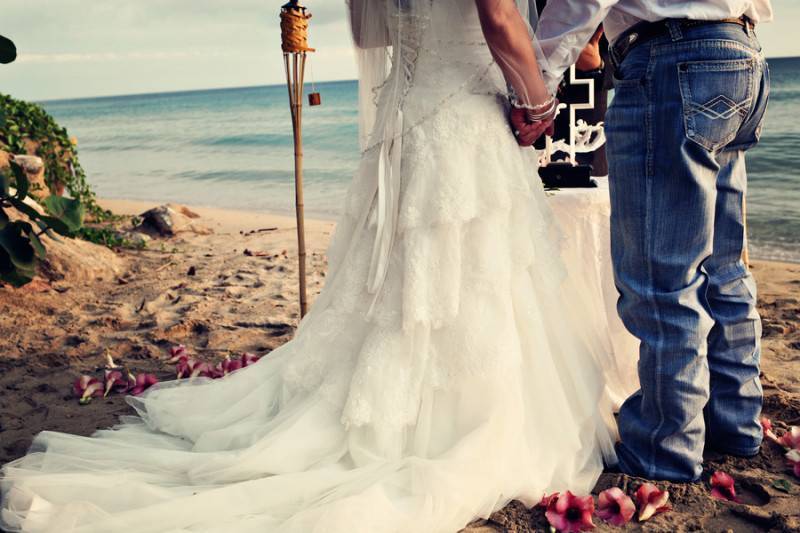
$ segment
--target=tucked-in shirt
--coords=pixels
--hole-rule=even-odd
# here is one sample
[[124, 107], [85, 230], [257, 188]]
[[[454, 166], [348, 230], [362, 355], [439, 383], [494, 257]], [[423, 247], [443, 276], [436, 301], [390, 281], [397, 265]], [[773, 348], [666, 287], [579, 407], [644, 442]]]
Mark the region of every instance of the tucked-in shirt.
[[717, 20], [746, 16], [754, 23], [765, 22], [772, 19], [772, 8], [769, 0], [705, 0], [685, 1], [663, 0], [549, 0], [539, 18], [536, 36], [541, 48], [540, 62], [548, 88], [554, 92], [565, 70], [571, 66], [601, 22], [610, 43], [624, 31], [640, 21], [656, 21], [666, 19]]

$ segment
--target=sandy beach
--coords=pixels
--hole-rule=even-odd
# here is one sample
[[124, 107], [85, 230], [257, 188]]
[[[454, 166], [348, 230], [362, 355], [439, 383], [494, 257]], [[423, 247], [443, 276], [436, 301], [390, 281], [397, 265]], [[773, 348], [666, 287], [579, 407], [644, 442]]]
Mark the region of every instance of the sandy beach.
[[[71, 392], [72, 382], [83, 373], [101, 376], [107, 355], [135, 372], [154, 372], [162, 381], [174, 378], [174, 367], [167, 363], [169, 348], [181, 343], [200, 358], [213, 363], [230, 353], [252, 352], [263, 356], [291, 338], [298, 322], [295, 218], [262, 213], [192, 207], [186, 211], [187, 229], [169, 238], [152, 237], [145, 249], [109, 251], [99, 247], [86, 247], [98, 269], [90, 272], [58, 261], [58, 253], [36, 281], [21, 289], [0, 287], [0, 446], [0, 464], [24, 455], [34, 435], [44, 429], [88, 435], [95, 430], [113, 425], [119, 416], [132, 412], [119, 394], [81, 406]], [[708, 456], [707, 471], [721, 469], [736, 477], [741, 503], [719, 502], [708, 497], [708, 484], [678, 485], [661, 483], [671, 490], [673, 510], [642, 525], [627, 526], [633, 531], [800, 531], [800, 480], [792, 477], [777, 446], [766, 442], [760, 455], [753, 459]], [[764, 321], [763, 378], [766, 414], [780, 430], [800, 423], [800, 265], [757, 261], [751, 266], [759, 284], [759, 307]], [[310, 302], [324, 284], [327, 261], [324, 253], [335, 225], [332, 221], [306, 220]], [[547, 525], [541, 509], [528, 510], [514, 502], [490, 519], [467, 528], [472, 532], [545, 530]], [[138, 215], [157, 203], [107, 200], [101, 204], [119, 214]], [[630, 488], [641, 481], [621, 475], [603, 474], [596, 490], [616, 485]], [[791, 494], [780, 491], [772, 483], [781, 479], [791, 480]], [[598, 523], [598, 531], [614, 530]]]

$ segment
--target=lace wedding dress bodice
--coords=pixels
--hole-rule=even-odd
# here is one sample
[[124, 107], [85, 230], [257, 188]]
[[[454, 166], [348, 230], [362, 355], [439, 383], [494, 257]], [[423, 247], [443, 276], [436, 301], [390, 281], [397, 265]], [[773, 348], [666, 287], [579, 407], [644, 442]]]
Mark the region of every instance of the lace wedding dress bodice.
[[[350, 188], [328, 252], [329, 266], [326, 284], [292, 340], [252, 365], [218, 380], [184, 380], [161, 383], [129, 402], [139, 414], [89, 438], [53, 432], [39, 433], [29, 454], [5, 466], [0, 477], [3, 494], [0, 527], [10, 531], [95, 533], [198, 532], [452, 533], [515, 498], [534, 505], [545, 491], [590, 491], [602, 468], [603, 455], [613, 461], [613, 441], [595, 332], [575, 328], [588, 306], [565, 274], [532, 150], [519, 149], [506, 122], [501, 77], [482, 38], [474, 5], [468, 0], [432, 0], [426, 16], [411, 18], [399, 8], [389, 12], [389, 25], [404, 25], [388, 78], [375, 95], [378, 119]], [[391, 0], [396, 7], [412, 0]]]
[[505, 82], [493, 59], [483, 35], [474, 3], [462, 0], [438, 0], [414, 3], [414, 9], [405, 9], [391, 1], [387, 23], [392, 40], [392, 69], [381, 89], [395, 85], [399, 87], [396, 95], [391, 91], [383, 91], [385, 97], [382, 103], [389, 112], [400, 110], [410, 115], [405, 132], [449, 104], [458, 102], [468, 106], [470, 95], [494, 96], [506, 93]]

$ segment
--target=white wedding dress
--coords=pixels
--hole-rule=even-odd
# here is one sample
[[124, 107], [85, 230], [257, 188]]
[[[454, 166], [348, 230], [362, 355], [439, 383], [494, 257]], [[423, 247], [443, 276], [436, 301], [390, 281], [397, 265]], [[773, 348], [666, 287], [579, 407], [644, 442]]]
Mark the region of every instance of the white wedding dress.
[[[165, 382], [129, 402], [139, 413], [89, 437], [42, 431], [27, 455], [3, 467], [1, 526], [10, 531], [67, 533], [166, 532], [326, 532], [453, 532], [517, 499], [533, 505], [547, 492], [566, 489], [587, 494], [601, 472], [603, 455], [613, 461], [611, 408], [605, 397], [604, 359], [612, 356], [594, 345], [599, 332], [586, 331], [581, 317], [586, 308], [559, 258], [559, 239], [537, 176], [534, 150], [518, 148], [507, 123], [502, 99], [495, 95], [505, 85], [486, 48], [472, 0], [435, 0], [424, 24], [392, 12], [390, 24], [407, 24], [415, 36], [396, 52], [386, 86], [399, 87], [390, 97], [385, 87], [377, 97], [379, 122], [384, 121], [364, 155], [330, 247], [328, 282], [292, 341], [225, 379]], [[426, 26], [448, 27], [447, 39], [427, 37]], [[454, 10], [459, 12], [458, 23], [447, 25]], [[569, 275], [580, 275], [580, 266], [572, 266]]]

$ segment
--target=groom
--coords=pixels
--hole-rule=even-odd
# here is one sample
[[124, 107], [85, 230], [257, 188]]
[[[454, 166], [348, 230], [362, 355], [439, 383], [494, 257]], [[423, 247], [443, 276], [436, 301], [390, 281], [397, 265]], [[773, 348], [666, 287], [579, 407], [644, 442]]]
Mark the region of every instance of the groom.
[[542, 68], [551, 92], [602, 21], [610, 43], [610, 55], [615, 74], [615, 95], [606, 117], [607, 152], [609, 161], [613, 261], [619, 297], [618, 310], [625, 325], [640, 341], [639, 366], [640, 390], [624, 403], [619, 414], [620, 443], [616, 446], [622, 472], [653, 479], [692, 481], [699, 479], [704, 448], [747, 458], [758, 453], [762, 437], [759, 419], [763, 395], [759, 380], [760, 328], [754, 279], [741, 259], [744, 245], [743, 200], [746, 188], [745, 151], [757, 143], [768, 96], [768, 72], [753, 26], [772, 17], [769, 0], [698, 0], [678, 3], [653, 0], [550, 0], [541, 15], [536, 34], [543, 51]]

